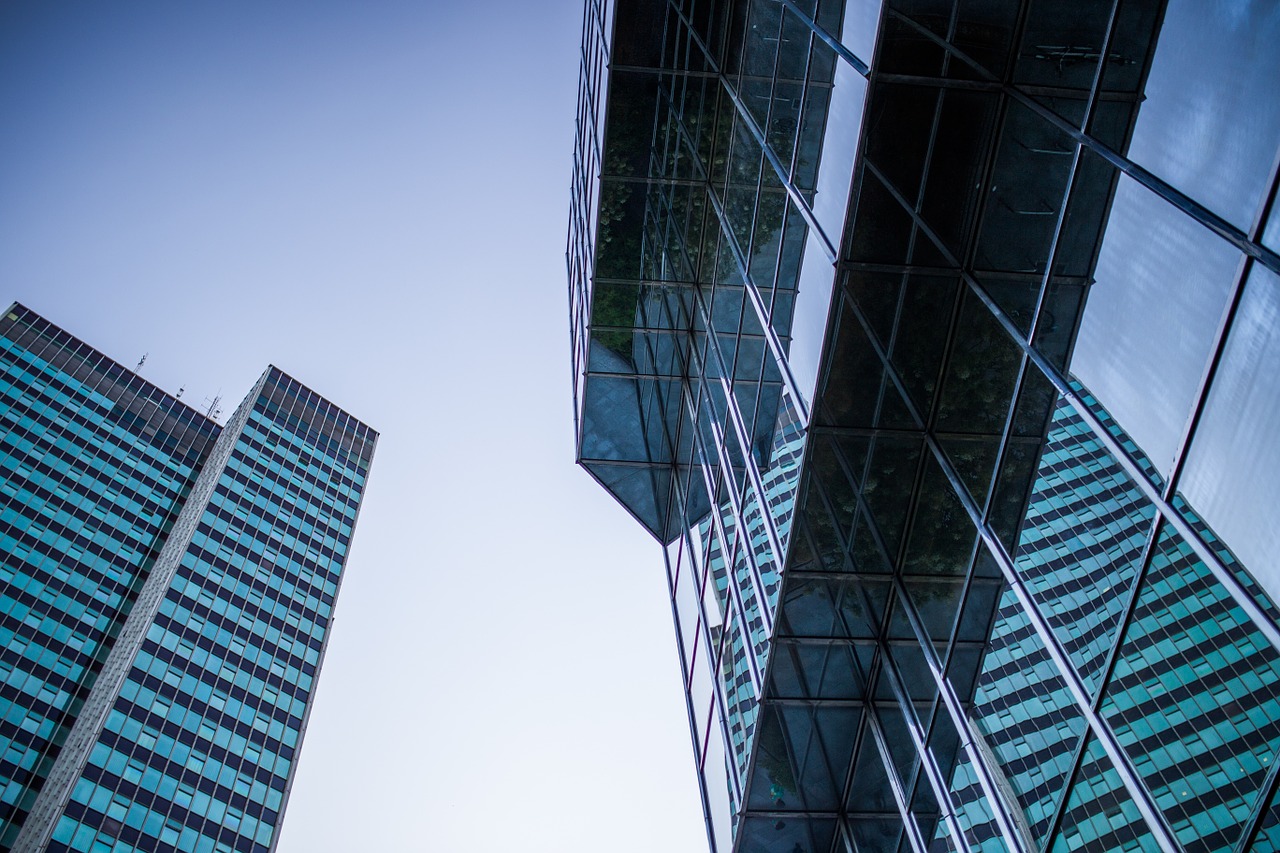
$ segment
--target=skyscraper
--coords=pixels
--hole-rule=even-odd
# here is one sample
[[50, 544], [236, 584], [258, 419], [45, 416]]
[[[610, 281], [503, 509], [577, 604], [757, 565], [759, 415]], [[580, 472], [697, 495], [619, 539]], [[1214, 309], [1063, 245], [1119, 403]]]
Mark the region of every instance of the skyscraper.
[[0, 417], [5, 422], [0, 447], [0, 730], [0, 849], [22, 851], [267, 851], [275, 844], [377, 433], [273, 366], [266, 371], [223, 427], [22, 306], [14, 304], [0, 320]]
[[1269, 5], [1147, 0], [872, 0], [586, 0], [568, 258], [578, 461], [662, 543], [710, 845], [716, 850], [816, 853], [915, 850], [1245, 850], [1277, 847], [1280, 658], [1276, 564], [1280, 455], [1269, 435], [1280, 417], [1280, 213], [1274, 212], [1280, 151], [1280, 11]]

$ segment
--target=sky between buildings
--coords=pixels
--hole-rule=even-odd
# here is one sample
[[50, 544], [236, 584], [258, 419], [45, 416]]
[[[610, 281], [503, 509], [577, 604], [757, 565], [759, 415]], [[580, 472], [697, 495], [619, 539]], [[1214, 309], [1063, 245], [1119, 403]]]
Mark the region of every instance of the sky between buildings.
[[573, 464], [564, 252], [581, 13], [579, 0], [468, 2], [114, 2], [9, 0], [0, 6], [0, 301], [19, 300], [130, 367], [147, 354], [141, 374], [199, 407], [219, 396], [229, 413], [269, 362], [276, 364], [382, 432], [279, 850], [283, 853], [342, 851], [700, 851], [705, 845], [659, 548]]

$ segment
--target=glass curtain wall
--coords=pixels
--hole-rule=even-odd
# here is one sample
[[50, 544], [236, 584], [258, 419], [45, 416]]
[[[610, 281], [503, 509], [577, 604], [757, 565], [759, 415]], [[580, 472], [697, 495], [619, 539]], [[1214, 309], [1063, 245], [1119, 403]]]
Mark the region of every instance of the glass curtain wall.
[[1277, 193], [1280, 13], [1269, 5], [1139, 0], [796, 2], [789, 0], [625, 0], [587, 5], [570, 264], [576, 418], [581, 463], [663, 542], [711, 843], [715, 850], [1266, 850], [1279, 843], [1276, 756], [1276, 523], [1280, 454], [1270, 436], [1279, 397]]

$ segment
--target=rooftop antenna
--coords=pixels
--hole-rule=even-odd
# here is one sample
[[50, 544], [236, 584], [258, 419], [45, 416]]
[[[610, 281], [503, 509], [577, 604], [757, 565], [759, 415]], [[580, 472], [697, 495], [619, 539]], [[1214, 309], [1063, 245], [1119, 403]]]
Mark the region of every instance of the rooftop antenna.
[[134, 371], [135, 373], [139, 372], [145, 363], [149, 354], [150, 353], [144, 353], [137, 364]]
[[185, 387], [180, 387], [176, 395], [176, 399], [180, 400], [185, 390]]
[[220, 393], [209, 400], [205, 413], [208, 418], [216, 419], [221, 413], [221, 409], [219, 405], [221, 398]]

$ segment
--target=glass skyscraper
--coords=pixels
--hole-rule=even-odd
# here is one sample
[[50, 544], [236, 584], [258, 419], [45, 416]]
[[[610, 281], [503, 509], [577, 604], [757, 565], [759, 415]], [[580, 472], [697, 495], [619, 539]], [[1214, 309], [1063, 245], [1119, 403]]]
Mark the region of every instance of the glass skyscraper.
[[268, 851], [276, 839], [377, 434], [275, 367], [270, 367], [223, 427], [24, 307], [14, 304], [0, 320], [0, 718], [0, 851]]
[[1275, 212], [1280, 153], [1280, 6], [1239, 0], [586, 0], [568, 253], [575, 420], [579, 463], [662, 543], [709, 841], [714, 851], [1235, 851], [1280, 849], [1280, 562], [1280, 443], [1280, 213]]

